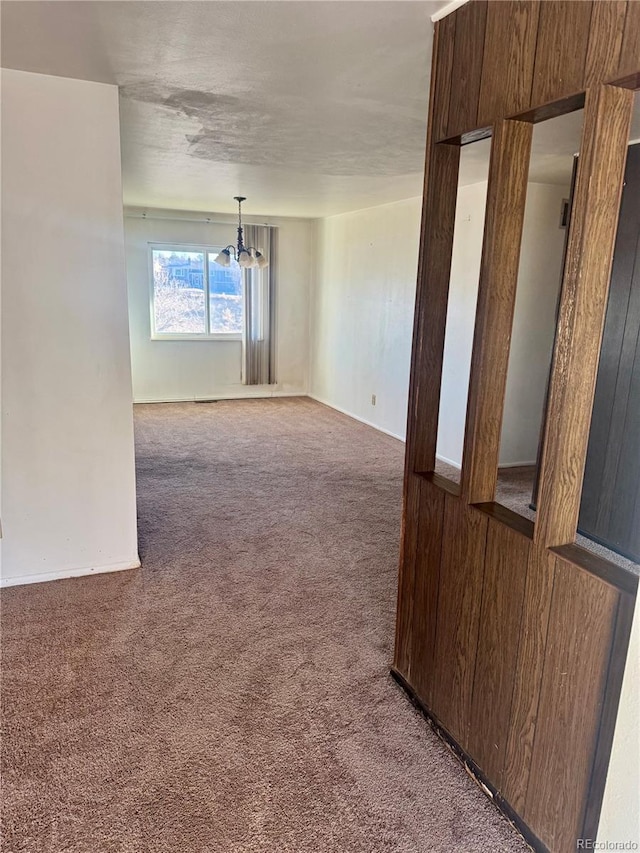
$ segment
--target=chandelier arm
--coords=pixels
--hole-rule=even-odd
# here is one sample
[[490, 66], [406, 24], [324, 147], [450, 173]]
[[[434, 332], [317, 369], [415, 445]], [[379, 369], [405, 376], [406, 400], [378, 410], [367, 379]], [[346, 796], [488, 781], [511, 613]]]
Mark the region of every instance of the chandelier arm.
[[217, 256], [222, 260], [216, 260], [221, 266], [228, 266], [232, 254], [237, 263], [244, 268], [260, 267], [261, 269], [267, 266], [269, 262], [262, 251], [252, 246], [245, 246], [241, 213], [241, 203], [247, 199], [241, 196], [237, 196], [233, 198], [238, 202], [237, 246], [229, 245]]

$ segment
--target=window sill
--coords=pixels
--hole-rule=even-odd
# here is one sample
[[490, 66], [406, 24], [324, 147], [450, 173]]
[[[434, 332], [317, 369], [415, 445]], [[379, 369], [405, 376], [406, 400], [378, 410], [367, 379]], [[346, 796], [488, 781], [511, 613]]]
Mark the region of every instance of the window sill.
[[221, 334], [201, 335], [177, 334], [170, 334], [152, 335], [150, 339], [152, 341], [199, 341], [197, 342], [227, 341], [242, 342], [242, 334], [238, 333], [219, 333]]

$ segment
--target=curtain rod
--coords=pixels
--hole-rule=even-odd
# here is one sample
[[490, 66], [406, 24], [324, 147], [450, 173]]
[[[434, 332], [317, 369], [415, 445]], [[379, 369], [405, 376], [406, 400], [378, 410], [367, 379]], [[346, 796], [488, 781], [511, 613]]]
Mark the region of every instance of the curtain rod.
[[[233, 224], [237, 221], [233, 214], [205, 214], [175, 211], [167, 214], [153, 210], [129, 209], [125, 207], [122, 212], [126, 218], [150, 219], [157, 220], [174, 221], [197, 222], [215, 225], [226, 225]], [[276, 228], [280, 227], [267, 222], [261, 221], [255, 221], [256, 217], [247, 216], [244, 220], [247, 225], [260, 225], [265, 227]]]

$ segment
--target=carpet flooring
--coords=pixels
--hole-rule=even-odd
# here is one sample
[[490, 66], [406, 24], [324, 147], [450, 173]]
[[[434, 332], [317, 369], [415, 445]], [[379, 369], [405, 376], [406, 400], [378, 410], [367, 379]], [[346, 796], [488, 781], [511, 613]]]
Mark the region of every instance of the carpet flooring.
[[3, 850], [7, 853], [246, 853], [269, 851], [276, 853], [382, 853], [418, 851], [517, 851], [529, 849], [390, 679], [400, 520], [403, 447], [399, 442], [305, 398], [135, 407], [141, 570], [8, 589], [3, 592]]

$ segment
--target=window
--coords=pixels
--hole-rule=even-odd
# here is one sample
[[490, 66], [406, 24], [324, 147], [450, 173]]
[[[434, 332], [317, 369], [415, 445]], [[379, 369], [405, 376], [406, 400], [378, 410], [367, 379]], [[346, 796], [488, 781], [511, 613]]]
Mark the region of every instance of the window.
[[244, 303], [242, 270], [233, 259], [229, 267], [220, 267], [214, 260], [220, 250], [216, 248], [171, 247], [151, 247], [152, 279], [151, 283], [152, 321], [152, 337], [156, 339], [209, 339], [213, 338], [236, 339], [241, 338], [244, 322]]

